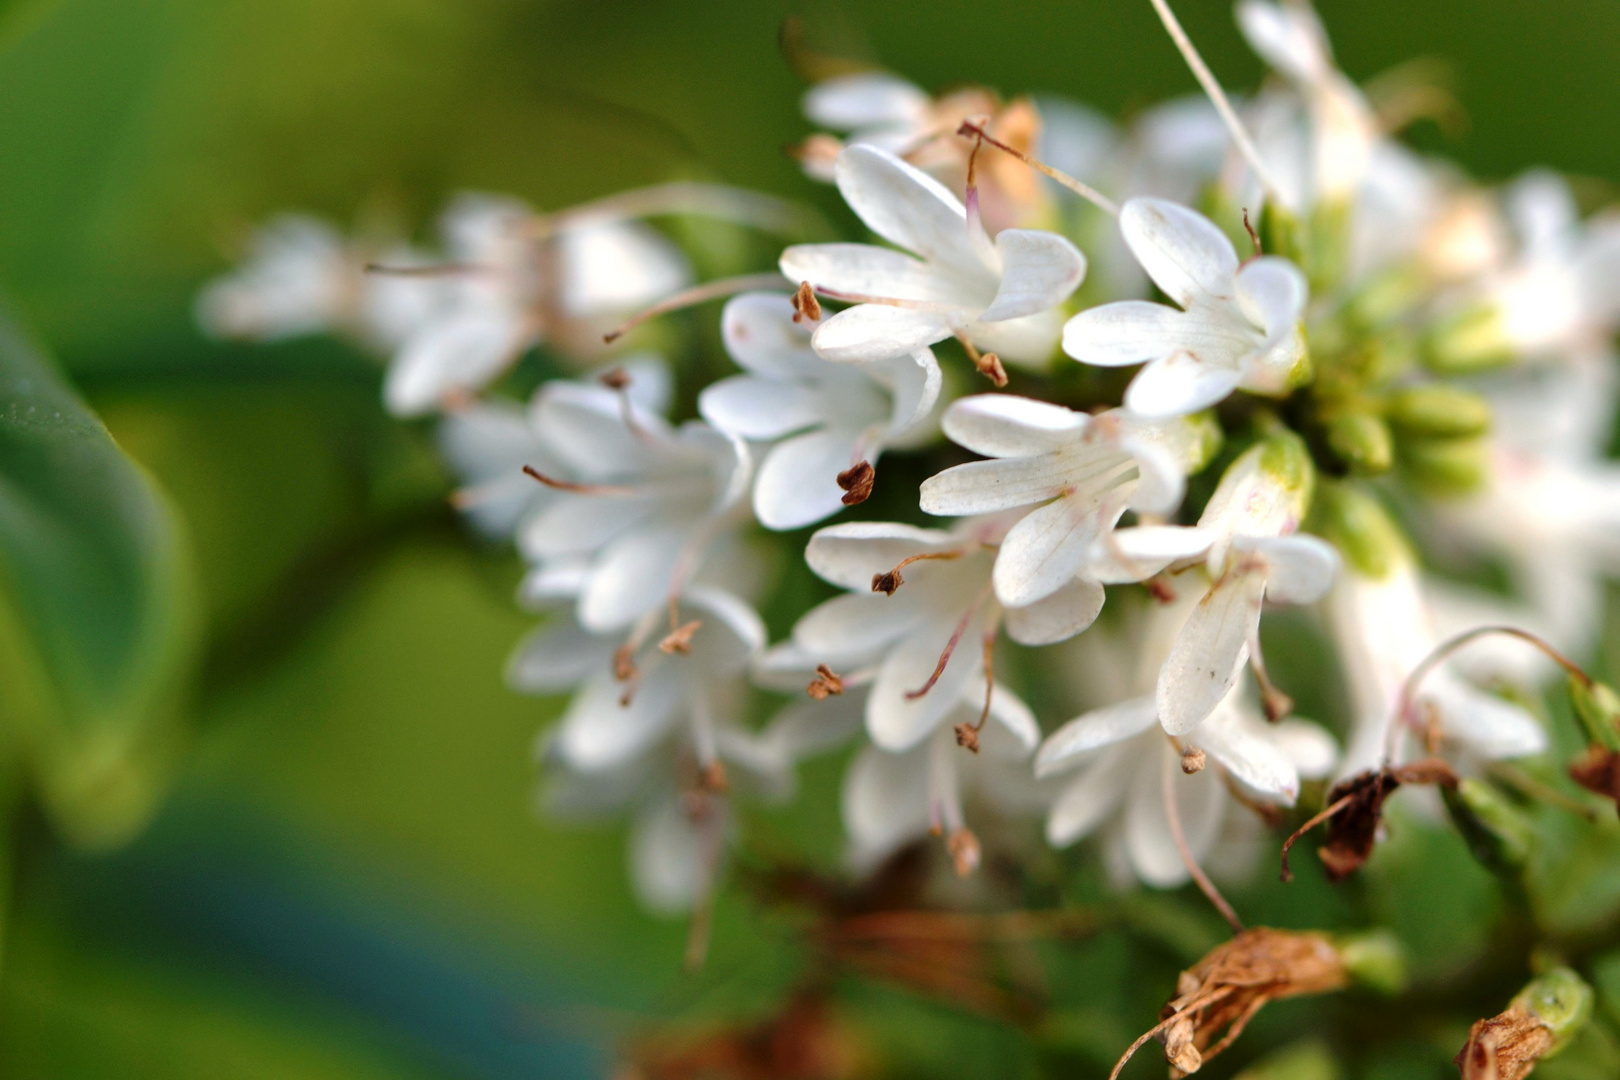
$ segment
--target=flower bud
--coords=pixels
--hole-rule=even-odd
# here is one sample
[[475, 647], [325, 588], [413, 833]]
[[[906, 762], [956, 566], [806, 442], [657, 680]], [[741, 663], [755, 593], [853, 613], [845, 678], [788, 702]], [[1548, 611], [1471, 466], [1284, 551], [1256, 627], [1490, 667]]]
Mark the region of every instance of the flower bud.
[[1446, 374], [1465, 374], [1511, 364], [1518, 352], [1507, 335], [1501, 313], [1495, 306], [1483, 305], [1466, 309], [1440, 321], [1427, 337], [1423, 352], [1425, 363], [1434, 371]]
[[1299, 218], [1282, 206], [1275, 200], [1268, 200], [1261, 213], [1258, 230], [1264, 254], [1281, 256], [1302, 265], [1305, 260], [1305, 247], [1304, 228]]
[[1572, 674], [1568, 678], [1569, 691], [1573, 707], [1591, 741], [1610, 751], [1620, 751], [1620, 697], [1608, 684], [1595, 681], [1587, 682]]
[[1441, 788], [1442, 797], [1453, 821], [1467, 842], [1476, 858], [1488, 868], [1500, 874], [1515, 875], [1526, 865], [1535, 845], [1535, 833], [1524, 813], [1487, 782], [1472, 778], [1462, 780], [1453, 788]]
[[1235, 535], [1280, 535], [1293, 532], [1302, 523], [1310, 504], [1316, 473], [1307, 448], [1299, 436], [1281, 426], [1244, 451], [1226, 470], [1201, 516], [1199, 524]]
[[1553, 1046], [1543, 1057], [1559, 1052], [1578, 1033], [1591, 1016], [1594, 996], [1591, 987], [1568, 967], [1558, 966], [1546, 972], [1528, 984], [1515, 1000], [1553, 1033]]
[[1427, 438], [1402, 440], [1398, 447], [1400, 460], [1412, 482], [1432, 494], [1441, 496], [1466, 494], [1477, 490], [1486, 480], [1489, 456], [1485, 440], [1478, 438]]
[[1408, 967], [1404, 948], [1394, 933], [1386, 929], [1378, 929], [1362, 933], [1342, 936], [1337, 941], [1341, 960], [1353, 983], [1369, 988], [1385, 995], [1394, 996], [1403, 992], [1408, 983]]
[[1313, 294], [1332, 292], [1343, 279], [1349, 260], [1351, 201], [1344, 197], [1323, 199], [1311, 210], [1305, 244], [1303, 268], [1306, 272]]
[[1381, 418], [1366, 412], [1341, 412], [1327, 421], [1327, 441], [1330, 448], [1353, 472], [1365, 475], [1375, 475], [1388, 471], [1393, 462], [1393, 441], [1389, 428]]
[[1484, 398], [1467, 390], [1439, 384], [1426, 384], [1400, 388], [1388, 396], [1386, 415], [1390, 423], [1405, 432], [1420, 436], [1463, 438], [1482, 435], [1489, 431], [1492, 421], [1491, 407]]
[[1383, 579], [1401, 562], [1409, 559], [1409, 547], [1399, 527], [1374, 497], [1358, 486], [1347, 483], [1324, 484], [1318, 506], [1319, 532], [1334, 544], [1356, 572], [1368, 578]]
[[1347, 303], [1348, 314], [1362, 326], [1372, 328], [1382, 327], [1398, 319], [1430, 296], [1432, 291], [1432, 281], [1419, 265], [1409, 262], [1391, 267], [1373, 275]]
[[1532, 1072], [1541, 1061], [1559, 1052], [1584, 1026], [1592, 1012], [1593, 994], [1591, 988], [1567, 967], [1555, 967], [1535, 979], [1518, 994], [1503, 1013], [1476, 1022], [1470, 1030], [1468, 1040], [1455, 1059], [1464, 1080], [1521, 1080]]

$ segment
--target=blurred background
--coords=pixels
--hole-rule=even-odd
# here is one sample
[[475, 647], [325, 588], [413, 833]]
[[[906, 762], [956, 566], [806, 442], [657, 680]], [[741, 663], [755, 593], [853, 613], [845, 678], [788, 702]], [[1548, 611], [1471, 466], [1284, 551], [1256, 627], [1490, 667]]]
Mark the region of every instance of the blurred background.
[[[782, 149], [809, 132], [797, 109], [803, 85], [777, 45], [783, 17], [796, 14], [821, 49], [883, 64], [933, 90], [958, 81], [1066, 95], [1118, 117], [1194, 86], [1144, 0], [1009, 4], [953, 0], [798, 5], [746, 0], [10, 0], [0, 4], [0, 288], [6, 299], [7, 385], [70, 429], [79, 407], [52, 369], [99, 415], [137, 469], [103, 446], [77, 462], [49, 441], [19, 448], [0, 485], [16, 601], [0, 614], [0, 785], [10, 804], [0, 959], [0, 1075], [51, 1078], [498, 1078], [600, 1076], [648, 1025], [742, 1014], [786, 990], [802, 961], [789, 929], [728, 894], [704, 974], [681, 973], [685, 926], [641, 914], [625, 883], [622, 829], [548, 826], [533, 813], [532, 739], [561, 703], [521, 698], [503, 686], [502, 663], [530, 620], [512, 606], [517, 556], [479, 547], [455, 520], [428, 426], [391, 421], [379, 404], [380, 364], [326, 338], [253, 348], [204, 341], [191, 318], [196, 288], [231, 263], [250, 227], [280, 209], [306, 208], [342, 224], [382, 220], [424, 237], [449, 196], [466, 188], [514, 194], [545, 210], [671, 177], [719, 180], [809, 201], [846, 232], [851, 222], [831, 191], [808, 182]], [[1620, 175], [1620, 3], [1598, 0], [1321, 0], [1344, 69], [1362, 80], [1418, 56], [1442, 61], [1467, 125], [1419, 124], [1414, 138], [1492, 179], [1540, 162], [1582, 177], [1599, 199]], [[1121, 997], [1076, 1011], [1053, 1045], [895, 993], [859, 1001], [866, 1022], [887, 1025], [885, 1064], [895, 1076], [1102, 1075], [1185, 961], [1217, 930], [1193, 902], [1161, 910], [1165, 947], [1146, 969], [1122, 945], [1094, 942], [1074, 963]], [[1382, 896], [1423, 972], [1458, 971], [1489, 936], [1495, 893], [1453, 837], [1415, 838], [1388, 859], [1426, 872]], [[830, 868], [839, 852], [835, 757], [809, 767], [804, 798], [761, 822], [767, 845]], [[1180, 15], [1228, 87], [1253, 87], [1261, 75], [1223, 0], [1182, 0]], [[1254, 918], [1326, 926], [1351, 904], [1307, 872], [1286, 906], [1267, 884], [1239, 896]], [[1446, 1075], [1444, 1054], [1397, 1040], [1361, 1073], [1385, 1080]], [[1581, 888], [1620, 894], [1619, 869], [1592, 864]], [[1252, 1036], [1263, 1049], [1314, 1014], [1292, 1012]], [[1366, 1009], [1334, 1021], [1351, 1033], [1397, 1022]]]

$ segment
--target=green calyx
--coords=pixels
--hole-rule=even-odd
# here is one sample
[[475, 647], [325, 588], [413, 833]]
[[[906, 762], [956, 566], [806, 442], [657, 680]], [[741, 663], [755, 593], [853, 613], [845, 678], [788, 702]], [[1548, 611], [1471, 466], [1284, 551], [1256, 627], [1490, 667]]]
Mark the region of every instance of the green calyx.
[[1606, 683], [1586, 680], [1572, 672], [1567, 681], [1573, 709], [1591, 741], [1609, 751], [1620, 751], [1620, 695]]
[[1317, 504], [1314, 522], [1314, 529], [1335, 545], [1351, 567], [1361, 575], [1375, 579], [1385, 579], [1402, 561], [1411, 561], [1410, 548], [1400, 528], [1374, 497], [1357, 485], [1342, 482], [1323, 484]]
[[1454, 787], [1441, 787], [1441, 793], [1450, 816], [1477, 859], [1489, 869], [1504, 875], [1517, 875], [1528, 863], [1536, 842], [1535, 832], [1529, 819], [1494, 786], [1483, 780], [1468, 778], [1462, 780]]

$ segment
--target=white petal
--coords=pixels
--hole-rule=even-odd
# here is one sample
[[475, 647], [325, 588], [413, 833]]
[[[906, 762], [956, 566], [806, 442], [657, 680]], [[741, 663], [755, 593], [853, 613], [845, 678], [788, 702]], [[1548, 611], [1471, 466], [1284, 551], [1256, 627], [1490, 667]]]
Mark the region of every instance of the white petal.
[[506, 670], [506, 682], [514, 689], [525, 693], [544, 694], [569, 692], [591, 675], [599, 675], [611, 660], [612, 644], [586, 631], [571, 619], [558, 619], [533, 631], [521, 641], [509, 659]]
[[1338, 759], [1339, 748], [1332, 735], [1316, 724], [1295, 718], [1288, 718], [1270, 725], [1268, 738], [1294, 765], [1300, 776], [1309, 779], [1319, 779], [1331, 773]]
[[813, 608], [798, 620], [793, 631], [794, 643], [816, 662], [836, 663], [847, 658], [862, 662], [874, 657], [912, 630], [929, 613], [903, 588], [892, 597], [868, 592], [835, 597]]
[[839, 131], [848, 131], [880, 125], [920, 123], [926, 118], [932, 103], [928, 95], [916, 86], [894, 75], [882, 72], [859, 72], [826, 80], [809, 89], [801, 100], [805, 116], [816, 124]]
[[1109, 585], [1143, 581], [1176, 562], [1201, 557], [1215, 540], [1215, 532], [1209, 529], [1178, 526], [1138, 526], [1111, 530], [1093, 543], [1081, 572], [1089, 578]]
[[941, 369], [932, 351], [924, 348], [910, 355], [881, 362], [892, 373], [887, 382], [892, 398], [891, 421], [886, 437], [891, 440], [900, 439], [919, 428], [929, 416], [939, 398], [943, 381]]
[[693, 667], [714, 674], [737, 674], [748, 668], [752, 659], [764, 646], [767, 634], [763, 621], [750, 604], [730, 592], [709, 586], [695, 586], [685, 590], [680, 599], [683, 618], [689, 609], [705, 623], [692, 641], [689, 659]]
[[876, 296], [977, 309], [988, 301], [990, 292], [974, 290], [945, 268], [927, 263], [900, 252], [872, 245], [852, 243], [829, 243], [791, 246], [779, 258], [779, 269], [790, 281], [808, 281], [816, 290], [836, 294]]
[[588, 555], [598, 552], [603, 546], [649, 517], [658, 509], [653, 499], [615, 495], [598, 495], [562, 492], [544, 509], [524, 524], [518, 538], [519, 550], [528, 559], [545, 559], [574, 554]]
[[1157, 717], [1156, 705], [1152, 697], [1139, 697], [1088, 712], [1064, 725], [1045, 740], [1036, 756], [1034, 768], [1036, 777], [1047, 777], [1068, 768], [1076, 757], [1130, 738], [1152, 727]]
[[1102, 305], [1085, 310], [1068, 320], [1064, 327], [1062, 344], [1064, 352], [1078, 361], [1098, 366], [1129, 366], [1160, 357], [1172, 349], [1180, 333], [1182, 313], [1165, 305], [1143, 301], [1128, 300]]
[[1153, 514], [1168, 515], [1179, 506], [1185, 491], [1185, 478], [1182, 460], [1169, 446], [1146, 439], [1126, 437], [1120, 441], [1121, 448], [1127, 451], [1136, 461], [1138, 468], [1138, 481], [1130, 499], [1129, 507], [1134, 510]]
[[1009, 394], [982, 394], [962, 398], [952, 403], [942, 418], [942, 429], [948, 438], [965, 448], [990, 457], [1023, 457], [1052, 452], [1073, 444], [1092, 419], [1086, 414], [1054, 404]]
[[686, 530], [666, 526], [637, 529], [614, 540], [593, 565], [590, 582], [580, 600], [578, 618], [587, 628], [597, 632], [606, 632], [626, 628], [640, 616], [665, 602], [687, 537]]
[[1309, 83], [1322, 77], [1329, 65], [1325, 35], [1314, 13], [1307, 6], [1290, 3], [1285, 7], [1267, 0], [1240, 0], [1236, 10], [1238, 24], [1251, 47], [1273, 68], [1294, 80]]
[[869, 146], [855, 145], [841, 151], [834, 168], [839, 191], [853, 210], [874, 233], [899, 247], [930, 260], [936, 259], [966, 273], [975, 271], [992, 280], [970, 245], [965, 210], [961, 202], [938, 181], [889, 153]]
[[903, 559], [924, 552], [954, 547], [958, 541], [948, 532], [884, 522], [861, 522], [831, 526], [817, 531], [806, 545], [805, 558], [810, 568], [826, 581], [844, 588], [863, 592], [869, 590], [873, 576], [889, 571]]
[[[638, 471], [654, 457], [647, 442], [625, 426], [620, 398], [605, 386], [590, 386], [559, 380], [543, 385], [534, 402], [534, 426], [552, 452], [586, 477], [602, 477]], [[636, 424], [661, 439], [668, 436], [668, 425], [659, 417], [639, 411], [635, 414]]]
[[638, 352], [607, 361], [597, 369], [597, 374], [605, 374], [616, 369], [626, 377], [627, 383], [623, 392], [636, 407], [649, 413], [662, 415], [668, 410], [673, 389], [673, 380], [667, 363], [660, 355], [650, 352]]
[[992, 322], [973, 321], [963, 328], [963, 333], [980, 351], [996, 353], [1005, 363], [1033, 370], [1043, 370], [1053, 357], [1060, 339], [1064, 313], [1056, 307], [1033, 315]]
[[794, 436], [771, 449], [763, 461], [755, 482], [753, 503], [761, 525], [774, 530], [796, 529], [823, 519], [843, 509], [843, 491], [835, 481], [839, 473], [851, 467], [858, 433], [841, 429], [823, 429]]
[[473, 311], [456, 318], [436, 321], [411, 338], [390, 365], [384, 388], [384, 399], [388, 410], [397, 416], [414, 416], [434, 411], [450, 394], [480, 389], [516, 360], [527, 340], [520, 320], [505, 311]]
[[[1132, 868], [1145, 884], [1167, 889], [1186, 881], [1188, 873], [1169, 827], [1160, 777], [1143, 775], [1149, 771], [1144, 768], [1135, 781], [1126, 814], [1125, 846]], [[1175, 772], [1171, 780], [1187, 845], [1195, 859], [1202, 861], [1214, 844], [1225, 810], [1226, 792], [1211, 768], [1186, 777], [1172, 764]], [[1175, 752], [1166, 744], [1159, 752], [1169, 756]]]
[[565, 313], [578, 319], [634, 311], [683, 288], [691, 279], [691, 271], [683, 254], [667, 237], [643, 223], [623, 220], [603, 220], [562, 230], [557, 236], [558, 256], [561, 267], [558, 301]]
[[557, 729], [553, 747], [570, 767], [584, 771], [599, 771], [620, 765], [642, 752], [668, 730], [681, 699], [680, 682], [672, 668], [667, 665], [654, 670], [637, 687], [628, 704], [621, 704], [626, 688], [607, 671], [591, 679], [569, 705]]
[[[787, 765], [840, 745], [860, 733], [864, 720], [864, 694], [858, 691], [847, 691], [822, 701], [802, 700], [784, 709], [771, 720], [761, 734], [761, 741], [768, 752]], [[803, 691], [802, 679], [795, 689]]]
[[1189, 736], [1192, 743], [1204, 749], [1240, 782], [1257, 793], [1275, 797], [1291, 805], [1298, 795], [1299, 783], [1298, 771], [1288, 757], [1267, 739], [1237, 723], [1221, 723], [1212, 721], [1203, 725]]
[[1104, 522], [1103, 493], [1077, 491], [1034, 510], [1017, 522], [1005, 537], [997, 556], [993, 578], [997, 598], [1008, 607], [1025, 606], [1051, 594], [1076, 575], [1093, 541], [1110, 522]]
[[[986, 739], [985, 753], [1005, 759], [1024, 760], [1034, 751], [1041, 738], [1039, 725], [1031, 709], [1022, 699], [1001, 683], [995, 683], [991, 697], [989, 719], [995, 721], [997, 728], [988, 728], [986, 733], [1003, 732], [1012, 737], [1006, 740]], [[975, 720], [982, 707], [982, 701], [978, 688], [969, 686], [966, 698]]]
[[1185, 308], [1197, 299], [1230, 296], [1239, 264], [1235, 250], [1226, 235], [1208, 218], [1180, 204], [1157, 198], [1136, 198], [1126, 201], [1118, 218], [1121, 231], [1138, 262], [1165, 294]]
[[1028, 605], [1008, 608], [1004, 612], [1008, 636], [1021, 644], [1034, 646], [1050, 644], [1067, 639], [1084, 630], [1094, 622], [1105, 602], [1105, 589], [1094, 581], [1074, 578], [1049, 595]]
[[841, 808], [844, 827], [857, 851], [868, 861], [875, 861], [909, 840], [927, 833], [929, 826], [929, 804], [927, 754], [925, 749], [905, 754], [888, 753], [875, 747], [866, 747], [856, 757], [845, 778], [841, 796]]
[[937, 620], [917, 627], [889, 653], [882, 664], [868, 700], [867, 732], [878, 747], [895, 752], [909, 749], [925, 739], [958, 702], [966, 686], [984, 677], [981, 642], [987, 622], [983, 608], [969, 620], [953, 655], [934, 686], [923, 696], [911, 699], [907, 694], [921, 689], [933, 673], [956, 628], [955, 620]]
[[1048, 454], [1030, 458], [1008, 458], [971, 462], [948, 469], [926, 480], [920, 488], [920, 506], [927, 513], [946, 516], [958, 516], [993, 513], [1050, 499], [1067, 489], [1075, 463], [1066, 455]]
[[1281, 603], [1308, 604], [1319, 600], [1331, 586], [1340, 568], [1341, 561], [1335, 547], [1316, 537], [1304, 533], [1290, 536], [1253, 538], [1239, 537], [1233, 539], [1233, 549], [1250, 548], [1259, 552], [1268, 564], [1266, 599]]
[[1142, 369], [1127, 388], [1125, 402], [1128, 409], [1144, 417], [1161, 418], [1186, 415], [1210, 407], [1227, 397], [1241, 382], [1240, 371], [1203, 361], [1190, 352], [1181, 351], [1155, 360]]
[[1062, 304], [1083, 281], [1086, 270], [1086, 258], [1069, 240], [1054, 233], [1038, 230], [1008, 228], [998, 234], [994, 242], [1003, 262], [1001, 285], [991, 306], [978, 317], [979, 322], [992, 322], [1034, 315]]
[[1549, 745], [1546, 732], [1534, 717], [1518, 706], [1470, 685], [1444, 671], [1431, 675], [1425, 696], [1431, 696], [1439, 703], [1440, 726], [1444, 735], [1457, 741], [1473, 753], [1488, 759], [1504, 759], [1521, 757], [1542, 752]]
[[629, 842], [630, 873], [638, 898], [645, 907], [656, 914], [675, 915], [690, 910], [704, 887], [705, 844], [677, 799], [664, 799], [653, 803], [637, 817]]
[[1256, 573], [1232, 573], [1218, 581], [1194, 609], [1179, 634], [1159, 677], [1156, 697], [1162, 727], [1171, 735], [1187, 735], [1210, 715], [1235, 684], [1248, 655], [1248, 642], [1260, 617], [1264, 577]]
[[1302, 271], [1290, 261], [1273, 256], [1252, 259], [1239, 272], [1236, 279], [1238, 297], [1247, 315], [1263, 327], [1269, 337], [1280, 336], [1293, 330], [1302, 319], [1309, 292], [1308, 284]]
[[1115, 752], [1097, 759], [1066, 785], [1052, 806], [1046, 824], [1046, 835], [1049, 843], [1056, 847], [1068, 846], [1089, 834], [1120, 807], [1133, 771]]
[[810, 346], [810, 332], [815, 324], [795, 323], [792, 299], [780, 293], [752, 292], [735, 296], [725, 304], [721, 317], [721, 334], [726, 351], [739, 366], [754, 374], [788, 380], [800, 377], [816, 361]]
[[699, 396], [698, 406], [701, 416], [717, 429], [742, 438], [765, 440], [779, 438], [792, 432], [821, 423], [824, 419], [821, 399], [810, 389], [800, 384], [747, 375], [740, 375], [723, 379], [705, 388]]
[[875, 304], [860, 304], [832, 316], [815, 331], [812, 340], [817, 353], [827, 360], [840, 363], [872, 362], [915, 352], [952, 335], [944, 314]]

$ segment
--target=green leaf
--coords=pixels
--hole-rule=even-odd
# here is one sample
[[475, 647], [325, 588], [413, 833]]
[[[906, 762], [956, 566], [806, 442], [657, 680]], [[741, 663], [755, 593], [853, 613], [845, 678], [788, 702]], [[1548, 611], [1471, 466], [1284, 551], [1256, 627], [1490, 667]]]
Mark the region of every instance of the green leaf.
[[104, 847], [126, 838], [144, 823], [156, 802], [176, 746], [183, 692], [197, 649], [195, 591], [189, 551], [176, 516], [150, 478], [121, 451], [97, 417], [66, 387], [36, 347], [5, 317], [0, 315], [0, 686], [0, 731], [37, 786], [40, 797], [63, 835], [79, 844]]

